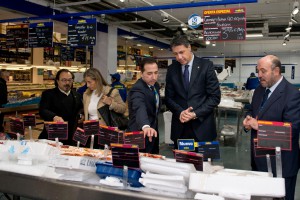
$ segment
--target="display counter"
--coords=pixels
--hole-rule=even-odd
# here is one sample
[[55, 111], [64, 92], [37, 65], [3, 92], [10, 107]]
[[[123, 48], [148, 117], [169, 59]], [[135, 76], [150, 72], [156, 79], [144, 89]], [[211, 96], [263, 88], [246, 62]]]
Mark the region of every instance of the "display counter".
[[29, 198], [38, 199], [66, 199], [70, 200], [81, 199], [87, 199], [91, 200], [96, 199], [119, 199], [126, 200], [151, 199], [155, 199], [170, 200], [175, 198], [170, 198], [152, 195], [133, 191], [112, 189], [107, 187], [85, 183], [58, 180], [54, 179], [33, 176], [4, 171], [0, 171], [0, 190], [1, 192]]

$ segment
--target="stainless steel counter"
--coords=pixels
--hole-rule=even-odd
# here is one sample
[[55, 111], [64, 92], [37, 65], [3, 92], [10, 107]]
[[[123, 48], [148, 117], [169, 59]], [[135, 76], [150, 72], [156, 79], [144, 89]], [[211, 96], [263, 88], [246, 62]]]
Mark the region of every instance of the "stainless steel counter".
[[29, 198], [38, 199], [76, 200], [75, 199], [81, 200], [86, 199], [90, 200], [97, 199], [120, 199], [124, 200], [151, 199], [155, 199], [170, 200], [175, 198], [170, 198], [158, 196], [137, 192], [113, 189], [106, 187], [88, 184], [78, 183], [80, 182], [63, 181], [59, 180], [33, 176], [4, 171], [0, 171], [0, 192], [6, 193]]

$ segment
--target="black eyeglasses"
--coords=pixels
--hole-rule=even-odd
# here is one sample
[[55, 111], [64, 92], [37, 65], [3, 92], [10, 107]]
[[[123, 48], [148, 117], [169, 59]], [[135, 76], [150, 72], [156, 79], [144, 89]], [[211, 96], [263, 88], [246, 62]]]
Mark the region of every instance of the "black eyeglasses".
[[73, 82], [73, 79], [61, 79], [60, 81], [64, 83], [69, 82]]

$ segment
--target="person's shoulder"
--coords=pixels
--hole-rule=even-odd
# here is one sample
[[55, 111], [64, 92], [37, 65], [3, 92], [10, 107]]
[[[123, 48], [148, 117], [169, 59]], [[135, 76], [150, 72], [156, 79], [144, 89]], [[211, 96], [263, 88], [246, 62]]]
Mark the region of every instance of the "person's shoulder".
[[194, 57], [194, 62], [197, 62], [203, 64], [212, 64], [212, 61], [206, 58], [202, 58], [195, 56]]
[[58, 89], [56, 87], [54, 88], [48, 89], [44, 91], [43, 92], [44, 95], [50, 95], [56, 93]]

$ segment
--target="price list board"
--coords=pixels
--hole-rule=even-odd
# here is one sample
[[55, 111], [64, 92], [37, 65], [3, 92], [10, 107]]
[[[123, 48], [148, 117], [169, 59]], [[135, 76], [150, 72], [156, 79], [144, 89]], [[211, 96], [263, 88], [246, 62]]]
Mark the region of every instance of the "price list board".
[[75, 51], [73, 47], [61, 47], [61, 60], [64, 61], [74, 61], [74, 55]]
[[245, 16], [246, 12], [245, 8], [224, 8], [226, 9], [204, 10], [203, 13], [203, 35], [205, 41], [220, 41], [241, 40], [246, 40], [246, 18]]
[[6, 44], [7, 48], [27, 48], [28, 46], [28, 29], [29, 25], [27, 24], [21, 24], [17, 25], [7, 25], [6, 28], [7, 32], [6, 37]]
[[45, 22], [41, 23], [32, 23], [29, 25], [29, 29], [28, 44], [30, 48], [47, 47], [52, 47], [53, 41], [53, 22]]
[[68, 23], [68, 44], [71, 46], [92, 46], [96, 44], [96, 36], [97, 26], [96, 19], [86, 19], [82, 20], [69, 20]]

